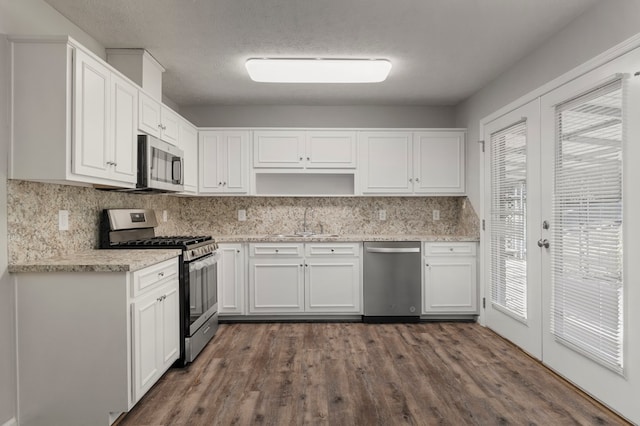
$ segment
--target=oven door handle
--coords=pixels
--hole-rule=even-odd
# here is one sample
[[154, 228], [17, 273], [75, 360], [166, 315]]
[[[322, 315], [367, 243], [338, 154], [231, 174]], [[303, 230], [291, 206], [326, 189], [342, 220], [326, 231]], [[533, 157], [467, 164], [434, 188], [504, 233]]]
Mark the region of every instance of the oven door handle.
[[214, 265], [219, 261], [220, 255], [218, 252], [215, 252], [210, 255], [204, 258], [195, 261], [191, 263], [189, 267], [190, 271], [195, 270], [200, 270], [206, 267]]

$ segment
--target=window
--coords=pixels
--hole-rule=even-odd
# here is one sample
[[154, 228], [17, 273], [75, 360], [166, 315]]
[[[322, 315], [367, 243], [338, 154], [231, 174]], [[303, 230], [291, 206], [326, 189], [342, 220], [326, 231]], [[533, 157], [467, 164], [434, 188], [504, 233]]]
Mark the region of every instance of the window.
[[490, 223], [491, 235], [490, 239], [491, 261], [491, 301], [494, 307], [523, 322], [527, 319], [527, 261], [526, 257], [527, 157], [526, 121], [522, 121], [491, 135], [491, 212]]
[[623, 372], [623, 301], [622, 262], [622, 195], [623, 93], [621, 79], [588, 93], [556, 106], [556, 135], [553, 206], [553, 243], [551, 249], [552, 284], [553, 292], [551, 330], [557, 340], [619, 373]]

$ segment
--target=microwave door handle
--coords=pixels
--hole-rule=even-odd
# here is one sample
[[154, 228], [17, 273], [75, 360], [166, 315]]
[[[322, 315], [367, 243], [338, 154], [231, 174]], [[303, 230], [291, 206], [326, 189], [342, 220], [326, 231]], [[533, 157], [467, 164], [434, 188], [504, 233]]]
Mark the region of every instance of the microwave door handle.
[[182, 183], [182, 159], [179, 157], [174, 157], [173, 160], [172, 177], [172, 181], [178, 183]]

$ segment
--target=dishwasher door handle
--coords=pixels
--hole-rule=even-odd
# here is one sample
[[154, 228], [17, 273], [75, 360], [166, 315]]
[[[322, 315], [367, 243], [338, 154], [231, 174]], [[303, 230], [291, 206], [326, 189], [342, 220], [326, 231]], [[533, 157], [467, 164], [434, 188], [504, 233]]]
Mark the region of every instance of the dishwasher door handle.
[[372, 253], [420, 253], [420, 249], [419, 247], [409, 248], [386, 248], [368, 247], [367, 246], [366, 251]]

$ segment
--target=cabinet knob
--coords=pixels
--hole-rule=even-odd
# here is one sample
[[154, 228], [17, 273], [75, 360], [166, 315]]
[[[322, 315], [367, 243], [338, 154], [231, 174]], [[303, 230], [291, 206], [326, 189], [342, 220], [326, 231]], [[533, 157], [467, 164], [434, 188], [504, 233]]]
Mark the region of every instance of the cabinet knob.
[[302, 161], [303, 159], [303, 157], [299, 157], [299, 160]]
[[226, 186], [227, 184], [227, 182], [223, 182], [223, 186]]
[[162, 129], [162, 124], [159, 123], [158, 126], [158, 128]]
[[235, 251], [237, 252], [235, 253], [238, 253], [239, 255], [240, 251], [239, 249]]
[[335, 252], [335, 250], [333, 249], [331, 249], [331, 252]]
[[301, 267], [303, 267], [303, 264], [298, 265]]
[[160, 278], [164, 277], [164, 272], [160, 272], [159, 274], [158, 272], [158, 278]]
[[308, 160], [306, 161], [310, 161], [310, 157], [305, 158]]
[[419, 182], [420, 181], [419, 178], [415, 178], [415, 182]]
[[219, 182], [218, 186], [222, 186], [222, 182]]
[[411, 178], [409, 178], [409, 182], [412, 183], [413, 181], [413, 179]]
[[277, 253], [280, 251], [277, 249], [275, 249], [275, 252]]

